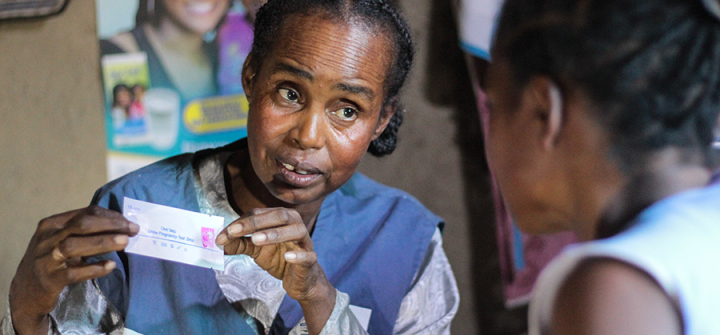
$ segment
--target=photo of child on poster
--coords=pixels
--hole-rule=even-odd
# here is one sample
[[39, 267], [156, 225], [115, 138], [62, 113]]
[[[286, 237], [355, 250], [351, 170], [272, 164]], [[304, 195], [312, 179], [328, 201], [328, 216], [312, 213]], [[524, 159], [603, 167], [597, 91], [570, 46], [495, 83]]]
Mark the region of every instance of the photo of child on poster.
[[114, 130], [118, 133], [134, 129], [137, 133], [142, 133], [146, 132], [145, 112], [145, 108], [142, 101], [145, 88], [142, 84], [136, 84], [131, 87], [121, 83], [114, 86], [113, 91], [111, 114]]
[[223, 145], [245, 136], [248, 105], [243, 91], [240, 77], [242, 66], [252, 46], [252, 23], [254, 14], [265, 1], [251, 0], [242, 1], [222, 0], [185, 1], [175, 0], [96, 0], [97, 4], [101, 59], [106, 105], [106, 125], [108, 144], [108, 178], [113, 179], [138, 168], [168, 156]]

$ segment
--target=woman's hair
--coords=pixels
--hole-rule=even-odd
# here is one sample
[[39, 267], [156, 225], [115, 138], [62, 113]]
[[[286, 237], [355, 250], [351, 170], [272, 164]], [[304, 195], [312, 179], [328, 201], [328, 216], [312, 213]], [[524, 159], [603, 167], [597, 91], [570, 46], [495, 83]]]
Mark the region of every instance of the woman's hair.
[[713, 129], [720, 111], [720, 19], [713, 16], [704, 8], [701, 0], [508, 0], [503, 9], [493, 50], [497, 57], [508, 61], [517, 88], [533, 76], [544, 75], [554, 79], [561, 88], [578, 87], [591, 98], [597, 119], [610, 133], [613, 153], [625, 169], [631, 169], [643, 163], [644, 156], [658, 149], [673, 146], [700, 153], [710, 164]]
[[139, 0], [138, 9], [136, 13], [135, 24], [136, 26], [140, 26], [144, 24], [148, 23], [156, 27], [159, 25], [160, 19], [166, 11], [164, 5], [163, 0]]
[[383, 104], [383, 113], [388, 105], [392, 105], [397, 109], [387, 127], [379, 137], [370, 144], [368, 151], [375, 156], [382, 156], [392, 153], [396, 147], [397, 141], [397, 132], [403, 120], [403, 113], [398, 96], [412, 65], [414, 54], [414, 47], [408, 26], [396, 7], [388, 0], [271, 0], [258, 11], [255, 24], [254, 40], [251, 53], [252, 65], [255, 69], [259, 69], [264, 58], [272, 52], [283, 22], [293, 15], [321, 15], [337, 22], [357, 22], [381, 30], [389, 35], [395, 50], [394, 60], [387, 72], [385, 84], [385, 98]]

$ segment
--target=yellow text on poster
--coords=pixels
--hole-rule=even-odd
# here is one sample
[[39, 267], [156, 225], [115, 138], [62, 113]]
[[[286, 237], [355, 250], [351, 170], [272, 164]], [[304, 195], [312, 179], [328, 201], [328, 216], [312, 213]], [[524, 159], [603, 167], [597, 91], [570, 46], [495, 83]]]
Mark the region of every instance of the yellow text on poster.
[[186, 127], [189, 131], [195, 134], [203, 134], [233, 130], [247, 126], [247, 118], [249, 106], [246, 96], [242, 94], [238, 95], [216, 97], [194, 101], [188, 104], [183, 114], [183, 120]]

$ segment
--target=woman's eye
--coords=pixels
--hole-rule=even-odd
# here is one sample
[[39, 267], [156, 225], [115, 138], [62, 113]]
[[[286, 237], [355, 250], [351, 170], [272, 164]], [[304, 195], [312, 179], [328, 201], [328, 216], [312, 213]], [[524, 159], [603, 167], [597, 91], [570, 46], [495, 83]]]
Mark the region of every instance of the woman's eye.
[[299, 98], [298, 94], [295, 90], [283, 88], [278, 90], [278, 91], [283, 98], [287, 100], [293, 102], [297, 102]]
[[356, 118], [358, 113], [355, 109], [347, 107], [338, 110], [334, 112], [333, 113], [339, 117], [344, 120], [352, 120]]

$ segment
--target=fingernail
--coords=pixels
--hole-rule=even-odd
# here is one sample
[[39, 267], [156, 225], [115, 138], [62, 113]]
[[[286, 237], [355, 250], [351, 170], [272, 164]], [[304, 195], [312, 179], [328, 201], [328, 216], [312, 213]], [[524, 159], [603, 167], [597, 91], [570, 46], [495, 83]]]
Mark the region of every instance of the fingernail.
[[288, 252], [284, 254], [285, 259], [289, 261], [291, 261], [297, 259], [297, 254], [293, 252]]
[[129, 240], [127, 235], [118, 235], [114, 237], [113, 240], [116, 244], [127, 244]]
[[113, 261], [109, 261], [111, 262], [107, 262], [104, 267], [107, 270], [112, 270], [116, 268], [116, 263]]
[[130, 233], [134, 234], [139, 232], [140, 228], [139, 224], [131, 223], [129, 225], [129, 229]]
[[252, 240], [255, 244], [263, 242], [267, 240], [268, 239], [266, 234], [264, 233], [256, 233], [252, 235]]
[[228, 231], [229, 234], [235, 236], [240, 234], [243, 230], [243, 226], [240, 224], [234, 224], [236, 225], [229, 226], [227, 231]]
[[227, 235], [224, 233], [222, 233], [218, 235], [216, 239], [216, 244], [219, 245], [225, 245], [228, 241]]

